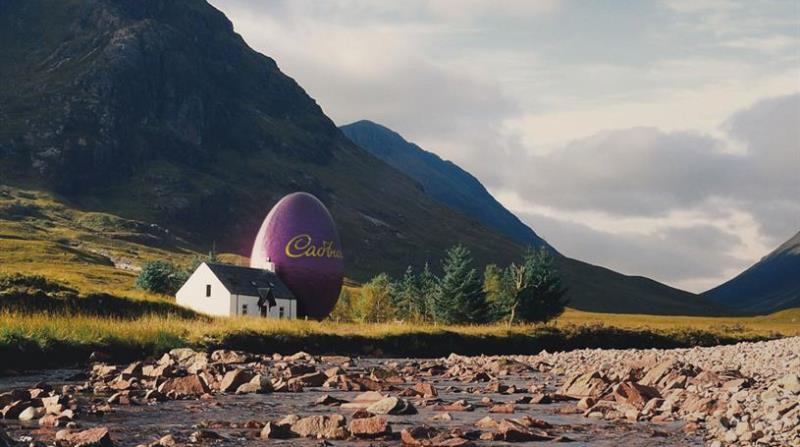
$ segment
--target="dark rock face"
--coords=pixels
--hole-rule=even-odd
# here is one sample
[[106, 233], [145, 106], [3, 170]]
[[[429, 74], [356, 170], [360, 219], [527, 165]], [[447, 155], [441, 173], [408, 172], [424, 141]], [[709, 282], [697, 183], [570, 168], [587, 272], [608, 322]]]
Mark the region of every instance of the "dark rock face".
[[471, 247], [478, 261], [507, 263], [519, 256], [522, 247], [425, 197], [418, 184], [351, 143], [294, 80], [280, 72], [275, 61], [248, 48], [225, 16], [203, 0], [94, 0], [80, 1], [34, 0], [0, 0], [0, 155], [0, 175], [6, 183], [35, 184], [39, 189], [53, 190], [83, 207], [160, 225], [190, 243], [206, 247], [215, 241], [218, 249], [246, 254], [265, 212], [287, 193], [304, 190], [317, 196], [330, 210], [342, 233], [342, 244], [349, 253], [346, 275], [362, 280], [384, 270], [398, 275], [409, 265], [435, 261], [445, 249], [459, 242]]
[[[32, 2], [9, 2], [2, 13], [8, 39], [3, 41], [13, 52], [32, 45], [22, 27], [32, 27], [46, 33], [65, 34], [63, 42], [52, 41], [24, 55], [23, 59], [0, 69], [4, 79], [13, 79], [0, 94], [7, 107], [1, 113], [10, 120], [28, 115], [24, 125], [4, 137], [6, 144], [29, 156], [29, 168], [60, 190], [73, 191], [113, 181], [119, 174], [128, 175], [147, 162], [159, 158], [201, 165], [213, 160], [215, 151], [221, 148], [252, 153], [264, 150], [281, 151], [309, 162], [326, 163], [332, 155], [331, 139], [337, 131], [313, 100], [291, 79], [280, 72], [274, 60], [250, 50], [233, 30], [232, 24], [218, 11], [199, 0], [95, 0], [81, 4], [41, 0]], [[293, 151], [258, 129], [266, 125], [301, 127], [309, 139]], [[62, 21], [58, 29], [45, 30], [46, 20], [34, 20], [36, 9]]]

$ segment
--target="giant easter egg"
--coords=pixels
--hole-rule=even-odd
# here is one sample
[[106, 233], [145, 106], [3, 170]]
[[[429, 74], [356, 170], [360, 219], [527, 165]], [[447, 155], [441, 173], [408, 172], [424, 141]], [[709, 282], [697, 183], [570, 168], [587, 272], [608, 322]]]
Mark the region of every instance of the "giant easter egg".
[[293, 293], [298, 301], [298, 315], [321, 320], [330, 314], [337, 302], [343, 281], [344, 267], [340, 239], [332, 217], [323, 203], [311, 194], [300, 192], [285, 196], [274, 206], [265, 219], [258, 233], [251, 253], [250, 266], [256, 268], [269, 268], [271, 263], [277, 275]]

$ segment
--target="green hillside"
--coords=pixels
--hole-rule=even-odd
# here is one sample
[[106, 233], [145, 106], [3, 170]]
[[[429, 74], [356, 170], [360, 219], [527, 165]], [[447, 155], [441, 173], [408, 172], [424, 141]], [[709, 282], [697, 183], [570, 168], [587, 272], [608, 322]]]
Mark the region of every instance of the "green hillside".
[[[397, 276], [408, 266], [438, 261], [445, 249], [460, 242], [470, 248], [478, 264], [507, 264], [520, 258], [524, 245], [429, 197], [421, 184], [349, 141], [296, 82], [281, 72], [275, 61], [248, 48], [226, 17], [203, 0], [0, 0], [0, 153], [0, 207], [0, 271], [38, 272], [63, 279], [90, 290], [131, 292], [133, 271], [147, 259], [168, 258], [187, 263], [194, 254], [212, 249], [246, 256], [262, 219], [282, 195], [305, 190], [319, 197], [330, 209], [340, 229], [348, 276], [361, 281], [383, 270]], [[560, 266], [571, 289], [571, 306], [600, 311], [699, 314], [716, 312], [697, 297], [640, 277], [630, 281], [625, 276], [566, 259]]]
[[9, 187], [53, 193], [65, 209], [104, 213], [127, 220], [155, 224], [193, 249], [204, 251], [215, 245], [219, 250], [247, 254], [261, 220], [283, 194], [300, 190], [316, 194], [330, 209], [342, 232], [348, 275], [361, 280], [382, 269], [398, 274], [409, 264], [421, 264], [440, 255], [445, 248], [459, 242], [471, 247], [482, 262], [508, 262], [520, 253], [520, 246], [426, 197], [417, 183], [360, 149], [343, 136], [315, 102], [269, 58], [249, 49], [224, 15], [202, 0], [102, 0], [66, 1], [57, 0], [5, 1], [0, 2], [0, 147], [0, 180]]

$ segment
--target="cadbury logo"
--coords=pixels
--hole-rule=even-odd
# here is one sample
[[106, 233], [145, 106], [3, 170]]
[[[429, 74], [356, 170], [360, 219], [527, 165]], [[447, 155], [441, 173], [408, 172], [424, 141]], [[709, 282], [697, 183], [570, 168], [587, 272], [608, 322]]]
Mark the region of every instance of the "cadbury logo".
[[307, 234], [300, 234], [290, 239], [285, 246], [285, 254], [290, 258], [313, 257], [338, 258], [343, 258], [341, 250], [335, 248], [332, 241], [322, 241], [322, 245], [315, 245], [311, 236]]

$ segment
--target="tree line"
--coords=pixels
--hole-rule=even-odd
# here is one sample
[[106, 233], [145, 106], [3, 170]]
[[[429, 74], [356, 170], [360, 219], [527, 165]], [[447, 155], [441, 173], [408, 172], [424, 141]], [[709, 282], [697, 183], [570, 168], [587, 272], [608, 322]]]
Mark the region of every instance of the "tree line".
[[546, 322], [562, 313], [565, 305], [564, 295], [566, 291], [553, 264], [553, 256], [544, 248], [527, 250], [519, 264], [514, 263], [504, 268], [491, 264], [486, 267], [482, 275], [473, 267], [473, 262], [469, 249], [461, 245], [456, 245], [447, 251], [441, 266], [441, 275], [435, 275], [427, 263], [419, 273], [409, 266], [402, 277], [395, 279], [384, 273], [375, 276], [358, 291], [343, 290], [338, 303], [330, 318], [339, 321], [373, 322], [400, 321], [417, 323], [452, 324], [480, 324], [504, 322], [509, 325], [526, 322]]

